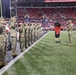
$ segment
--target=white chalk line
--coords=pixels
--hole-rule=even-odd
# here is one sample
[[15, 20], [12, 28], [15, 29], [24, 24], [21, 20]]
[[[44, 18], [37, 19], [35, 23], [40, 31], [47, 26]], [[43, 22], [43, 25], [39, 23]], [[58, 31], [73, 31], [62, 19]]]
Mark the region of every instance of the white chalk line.
[[21, 57], [28, 51], [36, 44], [44, 37], [49, 33], [50, 32], [47, 33], [38, 40], [28, 48], [23, 52], [20, 54], [18, 56], [8, 63], [8, 65], [4, 66], [0, 71], [0, 75], [1, 75], [10, 67]]

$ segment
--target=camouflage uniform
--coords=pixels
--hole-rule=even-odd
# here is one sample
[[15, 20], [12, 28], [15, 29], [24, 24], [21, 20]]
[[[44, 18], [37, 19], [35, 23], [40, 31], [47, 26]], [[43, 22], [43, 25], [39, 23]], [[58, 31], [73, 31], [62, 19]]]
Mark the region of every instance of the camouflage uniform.
[[14, 20], [13, 16], [10, 20], [10, 25], [13, 26], [14, 26], [15, 23]]
[[39, 24], [37, 22], [37, 39], [39, 39]]
[[10, 25], [13, 26], [17, 27], [14, 25], [16, 25], [16, 21], [17, 22], [15, 17], [11, 17], [10, 21]]
[[0, 26], [0, 66], [3, 66], [4, 64], [4, 60], [6, 53], [6, 38], [4, 34], [3, 33], [3, 28], [4, 27]]
[[10, 22], [15, 24], [16, 22], [16, 18], [15, 17], [11, 17], [10, 21], [12, 21]]
[[25, 48], [28, 48], [28, 34], [29, 30], [28, 27], [28, 23], [25, 23], [24, 26], [24, 30], [25, 42]]
[[15, 52], [16, 48], [16, 38], [17, 40], [16, 35], [17, 37], [16, 31], [14, 26], [12, 26], [11, 29], [11, 42], [12, 54], [14, 57], [16, 54]]
[[32, 24], [28, 23], [28, 30], [29, 28], [28, 35], [28, 44], [30, 47], [31, 43], [31, 25]]
[[36, 23], [32, 24], [34, 25], [34, 41], [38, 40], [37, 39], [37, 24]]
[[69, 23], [67, 29], [68, 30], [68, 34], [72, 34], [73, 28], [73, 24], [71, 23]]
[[32, 45], [34, 42], [34, 25], [33, 24], [35, 23], [32, 23], [31, 28], [31, 41]]
[[21, 53], [23, 51], [24, 51], [25, 42], [24, 33], [24, 27], [23, 23], [20, 23], [20, 25], [21, 25], [19, 29], [19, 33], [20, 37], [19, 36], [20, 42]]
[[73, 28], [73, 24], [71, 20], [68, 21], [68, 25], [67, 29], [69, 38], [70, 44], [71, 46], [72, 40], [72, 34]]
[[15, 51], [16, 49], [16, 45], [17, 35], [15, 27], [16, 19], [15, 17], [11, 17], [10, 21], [11, 29], [10, 35], [11, 37], [11, 46], [12, 52], [12, 56], [16, 56], [17, 55]]
[[39, 39], [41, 36], [41, 30], [42, 32], [41, 27], [41, 23], [39, 23]]

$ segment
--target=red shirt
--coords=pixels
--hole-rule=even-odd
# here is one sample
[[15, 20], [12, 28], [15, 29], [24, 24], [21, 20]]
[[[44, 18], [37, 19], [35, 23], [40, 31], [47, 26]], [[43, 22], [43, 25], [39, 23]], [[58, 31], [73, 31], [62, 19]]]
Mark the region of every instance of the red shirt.
[[57, 26], [55, 26], [54, 30], [56, 33], [60, 33], [61, 27]]

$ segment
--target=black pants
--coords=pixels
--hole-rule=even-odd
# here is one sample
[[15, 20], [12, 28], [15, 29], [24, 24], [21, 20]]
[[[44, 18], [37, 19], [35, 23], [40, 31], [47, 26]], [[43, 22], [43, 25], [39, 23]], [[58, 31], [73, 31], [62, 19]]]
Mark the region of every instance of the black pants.
[[56, 33], [55, 31], [55, 38], [59, 38], [60, 37], [60, 33]]

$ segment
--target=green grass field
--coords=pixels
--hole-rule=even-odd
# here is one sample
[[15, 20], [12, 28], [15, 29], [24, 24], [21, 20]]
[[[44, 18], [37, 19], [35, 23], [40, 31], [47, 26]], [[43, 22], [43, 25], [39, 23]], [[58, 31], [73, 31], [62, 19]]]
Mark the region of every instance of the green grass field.
[[61, 42], [61, 44], [56, 44], [54, 41], [54, 32], [52, 31], [50, 32], [41, 40], [34, 46], [23, 56], [14, 64], [2, 75], [76, 75], [76, 32], [73, 32], [73, 45], [71, 46], [67, 45], [69, 44], [68, 35], [66, 31], [62, 31], [61, 34], [60, 38]]

